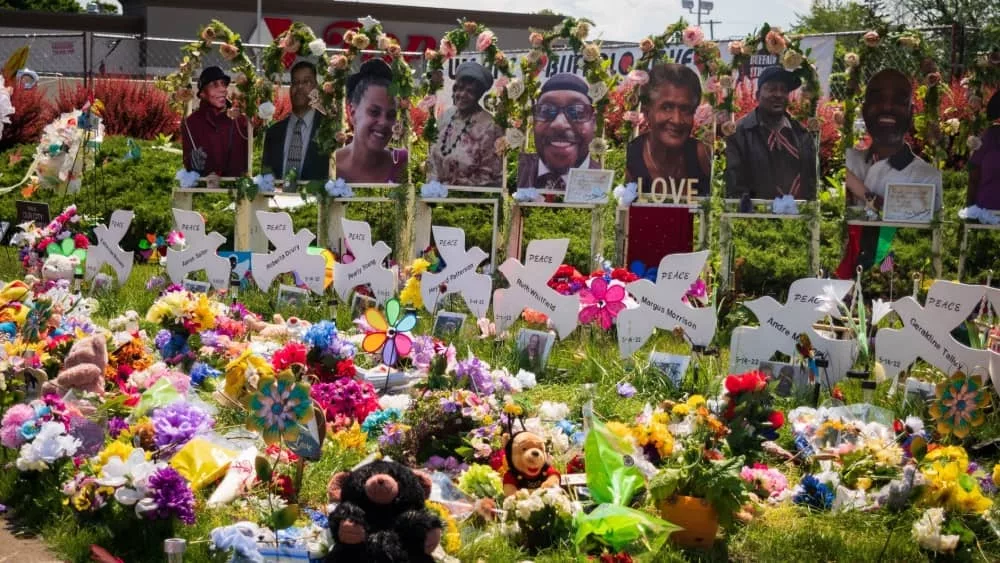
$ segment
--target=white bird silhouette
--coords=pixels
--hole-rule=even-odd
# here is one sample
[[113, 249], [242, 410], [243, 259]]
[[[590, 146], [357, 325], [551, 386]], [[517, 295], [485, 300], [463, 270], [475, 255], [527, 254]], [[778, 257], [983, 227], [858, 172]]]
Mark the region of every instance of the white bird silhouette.
[[381, 265], [392, 250], [383, 240], [372, 244], [370, 225], [366, 222], [341, 219], [345, 242], [355, 260], [349, 264], [339, 263], [335, 266], [334, 287], [341, 299], [346, 302], [355, 287], [367, 284], [372, 287], [377, 303], [383, 304], [395, 294], [395, 277], [392, 271]]
[[256, 215], [265, 235], [276, 249], [269, 253], [253, 253], [251, 257], [251, 270], [253, 278], [262, 291], [267, 291], [277, 276], [284, 273], [295, 272], [314, 293], [323, 294], [326, 271], [326, 260], [320, 255], [312, 255], [308, 253], [309, 244], [316, 238], [309, 229], [301, 229], [293, 235], [293, 224], [290, 215], [284, 212], [270, 212], [258, 210]]
[[186, 245], [183, 250], [167, 249], [167, 273], [173, 283], [178, 284], [182, 283], [186, 276], [194, 271], [205, 270], [210, 284], [218, 291], [228, 287], [230, 272], [230, 261], [217, 255], [217, 248], [227, 241], [224, 236], [216, 232], [206, 234], [204, 219], [198, 212], [174, 208], [173, 211], [177, 228], [184, 234]]
[[[429, 311], [433, 311], [441, 297], [451, 293], [460, 292], [471, 312], [478, 318], [485, 317], [489, 305], [491, 286], [490, 276], [477, 273], [476, 268], [488, 258], [488, 254], [477, 246], [465, 250], [465, 234], [462, 228], [435, 226], [432, 228], [437, 250], [445, 264], [445, 268], [437, 273], [426, 272], [422, 275], [421, 292], [425, 308]], [[441, 293], [441, 283], [445, 283], [445, 291]]]
[[499, 289], [494, 292], [493, 303], [496, 330], [498, 334], [510, 327], [523, 310], [529, 307], [540, 311], [548, 316], [560, 338], [566, 338], [576, 327], [579, 308], [579, 296], [563, 296], [548, 286], [547, 282], [562, 262], [569, 244], [569, 239], [547, 239], [531, 241], [526, 248], [527, 266], [514, 258], [509, 258], [498, 268], [511, 285], [506, 289]]
[[86, 280], [92, 280], [104, 264], [110, 265], [115, 272], [119, 286], [123, 285], [127, 279], [133, 267], [134, 253], [121, 249], [120, 242], [127, 232], [134, 215], [133, 211], [117, 210], [112, 213], [109, 223], [110, 227], [102, 224], [96, 226], [94, 230], [98, 243], [88, 248], [85, 269]]

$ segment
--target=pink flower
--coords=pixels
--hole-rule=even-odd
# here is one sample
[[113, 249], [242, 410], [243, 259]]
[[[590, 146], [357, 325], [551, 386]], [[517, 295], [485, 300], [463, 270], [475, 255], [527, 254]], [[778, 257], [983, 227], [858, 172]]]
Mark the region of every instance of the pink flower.
[[631, 123], [636, 124], [640, 121], [640, 116], [639, 112], [633, 111], [626, 111], [623, 115], [623, 120], [627, 121]]
[[419, 101], [417, 105], [418, 108], [424, 111], [428, 111], [435, 106], [437, 100], [435, 95], [431, 94], [426, 96]]
[[336, 55], [331, 59], [330, 68], [333, 70], [343, 70], [347, 68], [348, 64], [348, 59], [343, 55]]
[[446, 37], [440, 41], [439, 51], [446, 60], [451, 58], [456, 57], [458, 52], [456, 46]]
[[219, 46], [221, 56], [227, 61], [231, 61], [235, 59], [239, 53], [239, 49], [235, 46], [227, 43], [224, 43]]
[[499, 93], [503, 91], [506, 87], [509, 82], [509, 78], [505, 76], [499, 76], [494, 83], [494, 90]]
[[772, 30], [766, 34], [765, 39], [766, 48], [769, 53], [777, 55], [782, 53], [785, 49], [787, 45], [784, 37], [780, 32]]
[[541, 33], [536, 32], [532, 32], [529, 36], [529, 42], [531, 46], [536, 48], [541, 46], [544, 39]]
[[168, 246], [174, 247], [179, 246], [183, 246], [185, 243], [185, 238], [183, 232], [177, 231], [171, 231], [168, 235], [166, 241]]
[[645, 84], [649, 82], [649, 77], [648, 73], [642, 70], [631, 70], [626, 77], [626, 82], [634, 86], [640, 86]]
[[728, 48], [731, 55], [736, 56], [741, 55], [743, 48], [743, 41], [730, 41], [728, 44]]
[[701, 43], [704, 39], [704, 32], [699, 27], [693, 26], [689, 26], [682, 32], [682, 39], [684, 44], [689, 47], [694, 47]]
[[863, 39], [865, 43], [868, 47], [875, 47], [878, 43], [880, 38], [878, 33], [873, 30], [865, 33]]
[[580, 302], [582, 307], [579, 313], [579, 322], [586, 324], [597, 320], [602, 330], [609, 330], [620, 311], [625, 309], [624, 301], [626, 293], [623, 285], [617, 284], [609, 285], [602, 276], [592, 280], [589, 288], [585, 288], [580, 291]]
[[493, 43], [495, 39], [495, 35], [491, 30], [486, 29], [480, 33], [477, 39], [476, 44], [476, 49], [481, 52], [489, 48]]

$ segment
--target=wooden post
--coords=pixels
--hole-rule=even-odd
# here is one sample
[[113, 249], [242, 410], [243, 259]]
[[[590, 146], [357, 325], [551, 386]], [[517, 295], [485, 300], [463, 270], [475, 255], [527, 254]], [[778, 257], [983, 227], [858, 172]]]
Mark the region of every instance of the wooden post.
[[629, 208], [625, 207], [617, 207], [616, 212], [615, 241], [615, 261], [616, 263], [627, 267], [626, 259], [628, 247], [629, 215]]
[[240, 199], [236, 204], [236, 214], [234, 230], [234, 249], [237, 251], [252, 251], [251, 236], [252, 225], [257, 221], [254, 215], [252, 202], [245, 199]]
[[[603, 205], [597, 205], [591, 209], [591, 241], [590, 245], [591, 255], [591, 260], [603, 255]], [[589, 266], [593, 269], [593, 263]]]
[[721, 267], [719, 284], [722, 289], [726, 289], [730, 287], [730, 277], [731, 273], [730, 269], [731, 249], [731, 220], [723, 214], [720, 219], [720, 249]]
[[936, 278], [940, 280], [942, 273], [941, 242], [941, 228], [939, 224], [938, 226], [934, 227], [932, 231], [932, 262]]
[[193, 193], [179, 190], [175, 188], [173, 192], [173, 207], [178, 209], [187, 210], [193, 210]]
[[412, 258], [416, 258], [421, 252], [431, 244], [432, 232], [432, 208], [429, 204], [420, 199], [416, 199], [414, 213], [414, 245]]
[[959, 251], [957, 277], [959, 282], [962, 282], [962, 278], [964, 273], [964, 266], [967, 255], [969, 232], [969, 227], [967, 223], [962, 223], [962, 234]]
[[339, 201], [330, 201], [328, 205], [326, 240], [327, 247], [335, 251], [339, 256], [343, 253], [345, 249], [343, 242], [344, 237], [342, 219], [346, 217], [346, 203]]
[[517, 260], [521, 260], [521, 250], [523, 231], [523, 218], [521, 206], [515, 201], [512, 206], [511, 222], [508, 241], [507, 258], [513, 258]]
[[695, 212], [699, 221], [698, 236], [697, 250], [704, 250], [708, 248], [708, 243], [709, 213], [706, 213], [700, 205]]
[[810, 263], [810, 271], [817, 272], [820, 267], [820, 247], [821, 223], [819, 211], [817, 209], [817, 213], [811, 217], [809, 224], [810, 236], [810, 249], [809, 253]]

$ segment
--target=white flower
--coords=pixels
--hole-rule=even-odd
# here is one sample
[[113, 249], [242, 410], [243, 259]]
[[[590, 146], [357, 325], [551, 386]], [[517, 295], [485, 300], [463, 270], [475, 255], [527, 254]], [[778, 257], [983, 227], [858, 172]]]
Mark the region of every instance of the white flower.
[[[982, 147], [982, 141], [980, 137], [974, 135], [970, 135], [967, 139], [967, 146], [969, 149], [970, 155], [978, 150]], [[2, 111], [1, 107], [0, 111]]]
[[181, 188], [190, 188], [195, 186], [200, 177], [200, 173], [196, 171], [188, 171], [185, 169], [181, 169], [175, 174], [175, 178], [179, 181]]
[[268, 101], [263, 103], [258, 106], [258, 114], [262, 120], [266, 121], [270, 121], [273, 117], [275, 112], [275, 107], [273, 103]]
[[440, 182], [435, 180], [424, 184], [421, 186], [420, 193], [421, 198], [448, 198], [448, 190]]
[[516, 375], [517, 381], [521, 384], [523, 388], [529, 389], [534, 387], [537, 385], [536, 376], [537, 375], [532, 372], [521, 369]]
[[909, 429], [911, 433], [919, 433], [923, 432], [924, 426], [923, 420], [919, 417], [915, 416], [907, 416], [904, 421], [904, 425]]
[[824, 286], [822, 295], [818, 296], [820, 303], [815, 309], [818, 312], [825, 314], [830, 314], [839, 310], [844, 305], [832, 284], [828, 284]]
[[627, 183], [629, 184], [616, 186], [613, 191], [613, 195], [618, 201], [619, 207], [627, 207], [638, 198], [637, 189], [637, 184], [634, 182]]
[[317, 38], [309, 43], [308, 47], [312, 55], [319, 57], [324, 53], [326, 49], [326, 45], [323, 39]]
[[772, 212], [778, 214], [797, 215], [798, 211], [797, 204], [793, 196], [789, 194], [786, 194], [775, 199], [772, 204]]
[[525, 91], [525, 87], [523, 82], [519, 79], [514, 79], [509, 82], [506, 87], [507, 93], [508, 98], [517, 100]]
[[259, 191], [262, 193], [273, 193], [275, 190], [273, 174], [265, 174], [261, 175], [259, 174], [253, 178], [254, 184], [258, 186]]
[[543, 200], [543, 198], [536, 188], [530, 187], [518, 188], [513, 195], [513, 199], [518, 202], [530, 202]]
[[980, 207], [977, 205], [973, 205], [959, 211], [958, 214], [959, 218], [966, 220], [976, 220], [982, 224], [995, 225], [1000, 223], [1000, 218], [991, 211]]
[[327, 181], [324, 187], [327, 193], [330, 197], [345, 198], [349, 198], [354, 196], [353, 190], [347, 184], [345, 180], [339, 177], [336, 181], [332, 180]]
[[930, 508], [913, 524], [911, 534], [921, 548], [937, 552], [950, 553], [956, 549], [959, 539], [958, 535], [941, 535], [941, 528], [945, 518], [943, 508]]
[[51, 464], [64, 457], [72, 457], [82, 445], [79, 439], [66, 434], [64, 425], [60, 422], [49, 421], [43, 424], [39, 432], [33, 441], [22, 446], [16, 465], [20, 471], [41, 470], [47, 469]]
[[2, 137], [4, 125], [11, 123], [10, 116], [14, 114], [15, 109], [11, 101], [10, 91], [5, 87], [3, 77], [0, 75], [0, 137]]
[[598, 137], [593, 139], [589, 145], [589, 153], [598, 156], [604, 155], [607, 151], [608, 147], [607, 141], [602, 138]]
[[605, 97], [609, 91], [607, 85], [603, 82], [597, 82], [589, 85], [588, 90], [588, 97], [590, 97], [593, 102], [597, 102]]
[[891, 303], [884, 301], [880, 298], [874, 301], [872, 305], [872, 319], [871, 321], [873, 325], [878, 323], [883, 318], [891, 311]]
[[376, 20], [369, 15], [365, 17], [357, 19], [359, 23], [361, 23], [365, 31], [370, 31], [376, 26], [380, 24], [379, 20]]
[[509, 146], [519, 148], [523, 146], [525, 140], [525, 136], [523, 132], [516, 128], [508, 128], [505, 132], [505, 138]]
[[396, 395], [384, 395], [380, 397], [378, 401], [381, 409], [388, 409], [395, 408], [404, 411], [408, 409], [412, 401], [408, 395], [402, 394]]
[[569, 414], [570, 410], [567, 404], [559, 402], [544, 401], [538, 408], [539, 417], [543, 420], [552, 421], [554, 422], [566, 419]]
[[853, 490], [838, 484], [836, 491], [836, 495], [832, 507], [834, 512], [853, 510], [859, 510], [863, 508], [867, 505], [866, 495], [864, 490]]
[[159, 464], [146, 460], [145, 453], [140, 447], [132, 451], [126, 461], [117, 456], [111, 457], [102, 469], [101, 477], [96, 481], [101, 485], [116, 487], [115, 497], [121, 504], [132, 505], [146, 497], [148, 492], [148, 479], [164, 464]]

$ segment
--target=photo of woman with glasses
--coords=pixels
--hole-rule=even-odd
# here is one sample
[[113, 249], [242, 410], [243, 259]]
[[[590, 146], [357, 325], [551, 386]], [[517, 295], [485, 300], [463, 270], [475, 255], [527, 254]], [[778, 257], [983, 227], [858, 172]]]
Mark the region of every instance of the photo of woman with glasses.
[[517, 187], [534, 187], [540, 189], [565, 190], [570, 168], [585, 168], [600, 169], [602, 164], [590, 158], [589, 147], [594, 138], [596, 129], [595, 112], [588, 94], [588, 85], [581, 77], [567, 73], [561, 73], [552, 76], [542, 85], [541, 94], [533, 108], [533, 128], [534, 142], [537, 154], [520, 154]]
[[336, 177], [351, 183], [400, 183], [404, 178], [408, 156], [406, 149], [386, 149], [392, 139], [396, 123], [396, 102], [388, 92], [392, 81], [392, 70], [382, 59], [373, 59], [364, 63], [358, 72], [347, 78], [348, 121], [353, 132], [353, 139], [347, 146], [335, 152]]
[[682, 180], [685, 191], [691, 183], [684, 180], [697, 180], [694, 189], [699, 196], [710, 192], [710, 148], [692, 136], [696, 111], [701, 102], [702, 88], [699, 76], [687, 66], [671, 63], [654, 65], [649, 73], [649, 81], [640, 88], [642, 112], [649, 130], [629, 143], [626, 155], [626, 179], [631, 182], [641, 179], [644, 191], [649, 191], [653, 180], [663, 178], [670, 187], [672, 178], [676, 187], [681, 190]]
[[493, 77], [490, 71], [479, 62], [465, 61], [457, 68], [452, 93], [453, 107], [447, 110], [440, 121], [438, 136], [429, 153], [428, 178], [446, 185], [500, 187], [502, 179], [502, 157], [496, 153], [495, 142], [504, 135], [504, 130], [494, 121], [493, 116], [480, 105], [480, 100], [493, 84]]

